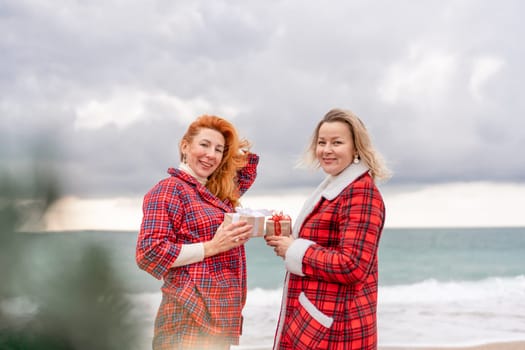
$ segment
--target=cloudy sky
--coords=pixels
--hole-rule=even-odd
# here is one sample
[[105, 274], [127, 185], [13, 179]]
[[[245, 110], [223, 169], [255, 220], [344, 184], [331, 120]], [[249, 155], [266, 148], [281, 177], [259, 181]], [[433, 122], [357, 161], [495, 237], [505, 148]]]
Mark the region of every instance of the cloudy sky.
[[[191, 120], [204, 113], [220, 115], [232, 121], [261, 157], [258, 179], [253, 189], [253, 197], [274, 193], [293, 193], [317, 185], [323, 174], [293, 168], [319, 119], [333, 106], [351, 109], [366, 122], [374, 141], [394, 172], [394, 178], [382, 186], [396, 218], [407, 217], [398, 225], [421, 223], [403, 202], [421, 208], [424, 201], [450, 191], [441, 204], [453, 213], [469, 208], [474, 222], [499, 201], [498, 209], [525, 197], [525, 161], [520, 153], [525, 147], [525, 101], [521, 84], [525, 81], [524, 4], [521, 0], [395, 1], [315, 1], [89, 0], [0, 0], [0, 161], [15, 174], [22, 171], [35, 149], [42, 150], [42, 143], [51, 143], [56, 151], [51, 155], [42, 152], [41, 159], [58, 169], [67, 201], [74, 201], [78, 212], [91, 208], [106, 213], [112, 208], [137, 208], [137, 200], [164, 175], [167, 168], [178, 164], [178, 140]], [[511, 204], [494, 224], [509, 223], [521, 225]], [[474, 210], [472, 204], [487, 202], [483, 209]]]

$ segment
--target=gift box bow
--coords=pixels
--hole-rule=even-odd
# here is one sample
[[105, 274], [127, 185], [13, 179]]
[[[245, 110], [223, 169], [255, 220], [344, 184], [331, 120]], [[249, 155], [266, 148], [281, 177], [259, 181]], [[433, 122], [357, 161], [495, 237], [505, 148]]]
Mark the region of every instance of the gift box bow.
[[271, 219], [274, 223], [274, 228], [276, 236], [277, 235], [281, 235], [282, 231], [281, 226], [281, 221], [290, 221], [291, 223], [291, 217], [288, 215], [286, 215], [281, 212], [277, 213], [273, 213]]
[[233, 214], [238, 214], [248, 216], [261, 217], [265, 217], [273, 214], [272, 213], [272, 212], [268, 210], [264, 209], [255, 209], [240, 207], [236, 207], [235, 209], [235, 213]]
[[265, 217], [271, 215], [271, 211], [264, 209], [255, 209], [239, 207], [235, 207], [235, 213], [228, 213], [231, 217], [232, 223], [240, 220], [242, 216], [246, 217], [263, 218], [262, 223], [258, 220], [254, 220], [254, 225], [253, 232], [264, 232], [264, 227]]

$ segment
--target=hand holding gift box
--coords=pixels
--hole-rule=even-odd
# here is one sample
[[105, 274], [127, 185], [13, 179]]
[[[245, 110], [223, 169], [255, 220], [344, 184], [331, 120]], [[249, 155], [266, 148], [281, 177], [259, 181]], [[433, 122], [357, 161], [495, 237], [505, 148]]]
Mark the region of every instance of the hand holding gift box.
[[279, 235], [287, 236], [291, 235], [292, 228], [291, 223], [291, 219], [289, 215], [286, 215], [281, 212], [277, 213], [274, 213], [271, 218], [266, 221], [266, 235], [269, 236], [274, 236], [272, 235], [281, 236]]
[[265, 222], [266, 216], [272, 215], [270, 211], [262, 209], [254, 210], [249, 208], [245, 208], [237, 207], [235, 213], [225, 213], [223, 225], [227, 225], [239, 221], [246, 221], [248, 224], [253, 226], [253, 229], [251, 233], [251, 237], [260, 237], [264, 236], [265, 230]]

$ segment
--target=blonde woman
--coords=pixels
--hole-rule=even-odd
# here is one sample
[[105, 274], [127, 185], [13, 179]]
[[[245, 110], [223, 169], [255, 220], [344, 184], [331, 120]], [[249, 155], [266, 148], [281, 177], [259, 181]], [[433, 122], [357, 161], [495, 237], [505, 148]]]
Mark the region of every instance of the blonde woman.
[[375, 181], [388, 178], [389, 173], [378, 153], [374, 149], [369, 135], [364, 125], [358, 117], [349, 111], [333, 109], [318, 123], [306, 155], [306, 162], [320, 167], [328, 175], [306, 201], [294, 224], [292, 237], [270, 236], [266, 238], [268, 245], [274, 248], [275, 253], [284, 259], [287, 271], [280, 316], [275, 336], [274, 349], [348, 349], [371, 350], [377, 348], [376, 310], [378, 281], [378, 267], [377, 252], [385, 218], [385, 206]]

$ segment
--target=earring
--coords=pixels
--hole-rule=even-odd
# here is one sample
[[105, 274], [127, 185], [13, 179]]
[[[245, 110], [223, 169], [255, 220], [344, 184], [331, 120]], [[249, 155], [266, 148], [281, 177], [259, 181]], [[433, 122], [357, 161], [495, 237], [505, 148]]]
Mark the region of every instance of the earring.
[[187, 159], [186, 154], [183, 154], [182, 157], [182, 161], [185, 165], [186, 163], [186, 157]]
[[355, 155], [353, 162], [354, 164], [358, 164], [360, 161], [359, 156], [357, 155]]

